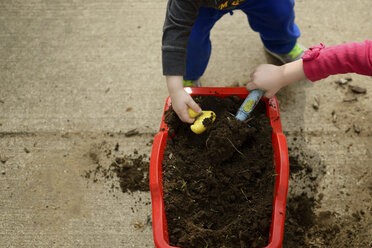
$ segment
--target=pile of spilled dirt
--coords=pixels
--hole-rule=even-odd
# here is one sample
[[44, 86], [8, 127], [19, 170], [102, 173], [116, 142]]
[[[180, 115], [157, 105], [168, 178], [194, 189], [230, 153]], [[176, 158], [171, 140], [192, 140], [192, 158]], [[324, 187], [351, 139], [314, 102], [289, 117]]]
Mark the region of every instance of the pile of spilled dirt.
[[294, 247], [299, 248], [331, 248], [372, 247], [370, 236], [370, 227], [365, 222], [367, 211], [352, 208], [350, 216], [341, 216], [333, 211], [318, 211], [324, 196], [319, 188], [320, 183], [326, 172], [326, 167], [315, 153], [298, 149], [302, 145], [298, 144], [305, 141], [300, 138], [295, 138], [295, 143], [294, 150], [289, 146], [290, 176], [290, 186], [288, 194], [283, 245], [284, 248], [290, 248]]
[[[92, 179], [94, 183], [97, 182], [101, 179], [105, 180], [114, 178], [115, 175], [118, 178], [122, 192], [127, 193], [127, 192], [142, 191], [149, 191], [149, 163], [146, 154], [140, 155], [137, 153], [121, 156], [123, 157], [116, 157], [114, 161], [105, 169], [97, 159], [95, 153], [90, 153], [90, 157], [96, 162], [97, 166], [93, 169], [86, 171], [84, 177], [88, 179]], [[113, 183], [112, 188], [116, 186]]]
[[211, 110], [215, 112], [217, 117], [215, 122], [205, 133], [198, 135], [191, 132], [189, 124], [182, 123], [172, 109], [167, 112], [165, 120], [171, 130], [164, 155], [163, 168], [164, 200], [170, 241], [171, 245], [185, 248], [190, 247], [262, 247], [267, 245], [271, 220], [275, 175], [273, 161], [273, 151], [271, 137], [272, 128], [266, 115], [264, 102], [258, 105], [251, 119], [247, 122], [236, 121], [232, 114], [236, 113], [242, 102], [238, 97], [224, 98], [224, 99], [213, 96], [200, 96], [195, 99], [203, 110]]

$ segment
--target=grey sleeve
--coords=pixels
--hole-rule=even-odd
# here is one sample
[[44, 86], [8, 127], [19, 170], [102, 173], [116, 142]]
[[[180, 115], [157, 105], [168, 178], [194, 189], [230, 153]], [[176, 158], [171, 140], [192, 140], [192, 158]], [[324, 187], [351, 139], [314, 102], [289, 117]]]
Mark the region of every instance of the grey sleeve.
[[166, 15], [163, 29], [162, 46], [162, 53], [163, 75], [185, 75], [186, 71], [186, 58], [188, 41], [192, 27], [197, 17], [201, 1], [195, 0], [168, 0]]

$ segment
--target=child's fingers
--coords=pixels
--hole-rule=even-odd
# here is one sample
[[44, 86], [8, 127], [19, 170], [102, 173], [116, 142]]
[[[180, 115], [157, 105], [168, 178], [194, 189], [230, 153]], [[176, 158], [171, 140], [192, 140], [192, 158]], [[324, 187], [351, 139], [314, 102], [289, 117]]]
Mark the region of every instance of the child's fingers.
[[196, 120], [195, 119], [190, 117], [188, 113], [187, 108], [185, 110], [181, 111], [180, 112], [179, 117], [183, 123], [184, 122], [188, 123], [192, 123]]
[[264, 97], [269, 98], [271, 98], [274, 94], [271, 92], [266, 92], [264, 95]]
[[200, 113], [202, 111], [199, 105], [195, 103], [195, 101], [190, 97], [188, 101], [187, 100], [187, 105], [194, 111], [197, 113]]
[[250, 82], [248, 83], [247, 83], [246, 87], [248, 91], [250, 91], [258, 88], [256, 84]]
[[253, 78], [255, 73], [256, 73], [256, 69], [250, 73], [250, 80], [251, 82]]
[[267, 91], [266, 91], [264, 95], [266, 98], [270, 98], [276, 94], [278, 90], [279, 89], [275, 89]]

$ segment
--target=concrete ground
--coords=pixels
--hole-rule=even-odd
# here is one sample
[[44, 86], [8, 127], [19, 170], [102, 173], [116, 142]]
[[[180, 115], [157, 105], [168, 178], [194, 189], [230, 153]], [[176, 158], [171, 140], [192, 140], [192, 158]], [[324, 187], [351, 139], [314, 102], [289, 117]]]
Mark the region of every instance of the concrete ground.
[[[119, 143], [120, 147], [118, 154], [130, 154], [135, 150], [150, 155], [151, 146], [146, 145], [157, 131], [167, 93], [161, 67], [161, 40], [166, 0], [144, 1], [111, 0], [67, 1], [50, 0], [14, 1], [0, 0], [0, 240], [3, 247], [153, 247], [151, 225], [136, 229], [136, 223], [145, 223], [151, 213], [150, 194], [142, 192], [131, 195], [109, 191], [109, 185], [103, 182], [94, 184], [82, 176], [85, 171], [95, 167], [89, 154], [93, 150], [100, 152]], [[357, 96], [357, 102], [343, 102], [350, 92], [334, 83], [345, 75], [333, 76], [316, 83], [303, 81], [282, 90], [278, 95], [283, 125], [290, 148], [320, 158], [327, 168], [327, 172], [319, 183], [319, 192], [324, 195], [320, 209], [336, 211], [338, 218], [348, 217], [353, 211], [365, 210], [366, 215], [361, 226], [361, 235], [372, 237], [371, 217], [372, 171], [372, 125], [372, 78], [350, 74], [353, 80], [349, 84], [367, 88], [367, 94]], [[296, 0], [296, 21], [302, 32], [300, 42], [307, 47], [322, 42], [328, 45], [364, 40], [372, 37], [371, 20], [372, 1], [368, 0], [310, 0]], [[234, 16], [226, 15], [216, 24], [211, 36], [214, 48], [209, 66], [202, 80], [205, 86], [219, 86], [244, 85], [255, 65], [268, 62], [257, 34], [250, 29], [243, 13], [235, 12]], [[136, 127], [141, 135], [127, 138], [123, 133]], [[314, 96], [320, 100], [319, 110], [313, 110]], [[290, 193], [298, 190], [296, 183], [291, 183]], [[333, 110], [337, 117], [334, 122]], [[359, 135], [354, 126], [360, 129]]]

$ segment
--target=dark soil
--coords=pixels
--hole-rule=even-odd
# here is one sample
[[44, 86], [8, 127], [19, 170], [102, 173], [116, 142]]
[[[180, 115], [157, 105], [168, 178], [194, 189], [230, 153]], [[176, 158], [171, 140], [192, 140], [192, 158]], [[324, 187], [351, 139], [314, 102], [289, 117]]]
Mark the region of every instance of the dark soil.
[[290, 165], [290, 184], [291, 186], [287, 202], [285, 228], [284, 233], [283, 248], [309, 248], [307, 247], [316, 248], [348, 248], [371, 247], [370, 238], [366, 238], [370, 235], [370, 225], [365, 220], [367, 213], [371, 209], [350, 209], [350, 215], [341, 216], [333, 211], [319, 211], [320, 206], [324, 195], [318, 192], [319, 184], [323, 176], [326, 172], [326, 166], [313, 153], [309, 152], [300, 151], [297, 148], [293, 149], [289, 149], [292, 155], [289, 157]]
[[142, 191], [149, 191], [149, 178], [148, 180], [149, 163], [146, 155], [137, 155], [139, 154], [126, 155], [122, 157], [117, 157], [111, 164], [108, 168], [104, 168], [100, 163], [97, 156], [93, 153], [91, 153], [90, 156], [96, 163], [97, 165], [94, 169], [87, 171], [84, 177], [93, 179], [93, 182], [97, 182], [101, 179], [112, 179], [115, 174], [119, 181], [121, 190], [125, 193], [127, 192]]
[[268, 244], [269, 231], [271, 220], [274, 185], [275, 177], [271, 136], [272, 129], [265, 111], [265, 105], [262, 101], [257, 107], [249, 121], [244, 123], [236, 120], [230, 113], [235, 114], [243, 101], [236, 97], [222, 99], [214, 96], [200, 96], [194, 99], [205, 110], [213, 110], [217, 116], [216, 121], [205, 133], [198, 135], [192, 133], [188, 124], [181, 122], [171, 108], [166, 114], [166, 121], [170, 129], [163, 164], [164, 198], [170, 241], [172, 246], [189, 247], [262, 247]]
[[132, 191], [149, 191], [149, 180], [148, 178], [149, 162], [143, 160], [144, 156], [137, 156], [133, 157], [129, 156], [127, 156], [120, 158], [116, 158], [116, 160], [111, 164], [110, 169], [115, 172], [117, 177], [119, 178], [120, 186], [123, 192]]
[[315, 202], [314, 198], [309, 198], [306, 194], [302, 194], [294, 197], [287, 198], [286, 218], [284, 234], [283, 247], [287, 248], [298, 247], [307, 247], [306, 236], [306, 232], [314, 225], [315, 217], [314, 210]]
[[317, 203], [314, 196], [317, 194], [319, 181], [321, 180], [326, 170], [324, 165], [316, 155], [297, 149], [302, 146], [296, 142], [295, 148], [289, 147], [290, 181], [290, 189], [288, 195], [286, 210], [286, 216], [283, 243], [283, 248], [302, 247], [312, 247], [307, 240], [307, 235], [310, 235], [309, 230], [316, 224], [316, 217], [315, 210]]

